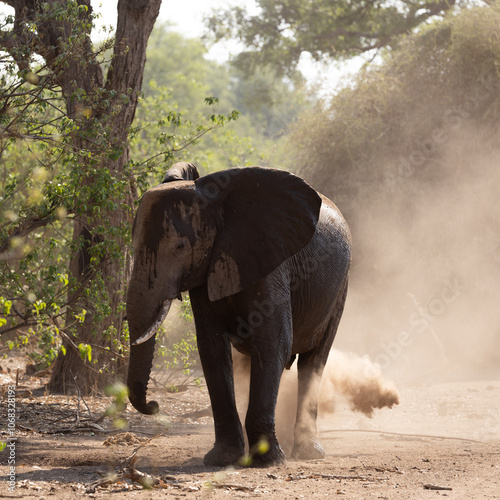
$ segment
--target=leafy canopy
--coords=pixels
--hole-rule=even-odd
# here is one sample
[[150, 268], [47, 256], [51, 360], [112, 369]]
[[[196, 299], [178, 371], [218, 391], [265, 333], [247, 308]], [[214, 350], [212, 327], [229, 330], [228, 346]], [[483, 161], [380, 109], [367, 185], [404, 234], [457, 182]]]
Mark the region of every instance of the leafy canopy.
[[395, 47], [400, 35], [408, 33], [435, 16], [441, 16], [455, 6], [456, 0], [403, 0], [396, 2], [380, 0], [257, 0], [259, 11], [252, 15], [243, 7], [215, 10], [204, 20], [209, 30], [207, 38], [215, 42], [225, 39], [236, 39], [244, 45], [245, 49], [235, 60], [239, 67], [252, 71], [256, 65], [269, 64], [283, 74], [292, 74], [296, 67], [303, 52], [309, 52], [314, 60], [332, 59], [341, 60], [384, 47]]
[[292, 167], [310, 179], [328, 195], [333, 196], [345, 210], [355, 213], [367, 192], [379, 188], [386, 190], [415, 189], [417, 179], [426, 185], [443, 178], [443, 154], [448, 154], [454, 136], [470, 128], [478, 133], [473, 147], [478, 147], [480, 135], [488, 145], [485, 151], [500, 148], [497, 132], [500, 120], [500, 45], [498, 37], [498, 28], [500, 21], [500, 3], [489, 7], [478, 7], [466, 10], [426, 27], [417, 34], [405, 38], [397, 50], [387, 52], [381, 65], [369, 67], [360, 72], [352, 86], [344, 88], [328, 102], [324, 102], [302, 116], [290, 137], [290, 151], [293, 158]]

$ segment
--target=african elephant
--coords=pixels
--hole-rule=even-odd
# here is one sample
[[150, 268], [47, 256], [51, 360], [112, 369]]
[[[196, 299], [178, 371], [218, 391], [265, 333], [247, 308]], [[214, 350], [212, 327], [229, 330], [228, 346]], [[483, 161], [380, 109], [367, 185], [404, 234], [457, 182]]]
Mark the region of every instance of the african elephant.
[[[316, 437], [317, 398], [320, 379], [343, 311], [347, 290], [351, 242], [348, 226], [336, 206], [298, 177], [285, 171], [259, 167], [235, 168], [200, 177], [187, 164], [175, 165], [166, 182], [148, 190], [141, 199], [133, 226], [134, 265], [127, 297], [127, 313], [131, 344], [128, 377], [129, 398], [135, 408], [146, 415], [158, 412], [158, 404], [154, 401], [146, 402], [146, 394], [153, 358], [156, 332], [167, 315], [171, 302], [184, 291], [189, 291], [195, 322], [199, 353], [211, 401], [215, 427], [215, 446], [205, 455], [204, 464], [222, 466], [236, 463], [244, 453], [244, 437], [235, 402], [231, 346], [251, 357], [250, 395], [245, 424], [250, 450], [264, 437], [268, 443], [268, 452], [254, 455], [252, 465], [261, 466], [282, 463], [285, 457], [275, 435], [275, 407], [282, 370], [290, 367], [298, 354], [298, 403], [292, 456], [306, 459], [324, 457], [324, 452]], [[196, 180], [178, 180], [179, 176], [188, 178]]]
[[197, 169], [195, 165], [191, 163], [187, 162], [180, 162], [175, 164], [168, 170], [163, 179], [162, 183], [165, 183], [180, 180], [191, 180], [193, 181], [199, 178], [199, 174]]

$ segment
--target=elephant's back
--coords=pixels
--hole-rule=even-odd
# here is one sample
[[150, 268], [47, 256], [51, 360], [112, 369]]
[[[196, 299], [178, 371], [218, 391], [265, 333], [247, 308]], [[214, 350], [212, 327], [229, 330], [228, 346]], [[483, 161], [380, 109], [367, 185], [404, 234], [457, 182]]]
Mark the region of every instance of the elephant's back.
[[315, 280], [328, 282], [327, 289], [336, 289], [347, 273], [351, 262], [351, 235], [348, 225], [337, 206], [330, 200], [322, 195], [322, 204], [319, 219], [312, 240], [302, 251], [303, 255], [297, 255], [300, 261], [305, 261], [309, 268], [307, 273]]
[[325, 234], [330, 236], [335, 242], [338, 241], [343, 243], [350, 260], [351, 234], [348, 225], [339, 209], [330, 199], [323, 195], [321, 195], [322, 203], [317, 229]]

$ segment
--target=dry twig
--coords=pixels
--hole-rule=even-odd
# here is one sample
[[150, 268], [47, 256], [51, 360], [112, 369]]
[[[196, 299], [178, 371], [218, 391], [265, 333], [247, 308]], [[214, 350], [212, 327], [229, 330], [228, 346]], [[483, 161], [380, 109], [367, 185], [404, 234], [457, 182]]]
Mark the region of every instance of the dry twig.
[[138, 446], [134, 451], [130, 457], [124, 460], [122, 468], [115, 474], [105, 477], [90, 484], [86, 489], [86, 493], [94, 493], [97, 487], [108, 486], [117, 482], [128, 479], [141, 485], [145, 488], [149, 489], [161, 483], [161, 479], [142, 472], [136, 469], [135, 466], [138, 456], [138, 451], [143, 447], [150, 443], [154, 439], [163, 435], [165, 431], [161, 432], [162, 433], [157, 434]]
[[403, 437], [416, 438], [429, 439], [450, 440], [454, 440], [468, 442], [472, 442], [482, 444], [489, 444], [485, 442], [472, 439], [450, 436], [431, 435], [425, 434], [420, 434], [402, 433], [386, 431], [363, 429], [332, 429], [330, 430], [322, 431], [325, 433], [343, 433], [347, 432], [352, 433], [371, 433], [375, 434], [392, 436]]
[[428, 490], [441, 490], [452, 491], [452, 488], [450, 487], [446, 487], [430, 484], [424, 484], [423, 487]]
[[377, 477], [362, 475], [338, 475], [316, 474], [311, 474], [307, 475], [289, 475], [284, 481], [292, 481], [304, 479], [315, 479], [320, 478], [324, 479], [341, 480], [352, 480], [375, 481], [385, 481], [390, 479], [387, 477]]
[[91, 483], [86, 489], [86, 493], [95, 493], [97, 487], [101, 487], [108, 486], [120, 481], [128, 479], [139, 484], [145, 488], [149, 489], [156, 485], [160, 484], [160, 479], [137, 470], [134, 465], [138, 455], [134, 456], [129, 465], [125, 467], [116, 473]]
[[107, 434], [116, 431], [114, 430], [106, 430], [102, 427], [94, 423], [90, 422], [85, 422], [87, 423], [82, 423], [70, 428], [64, 428], [46, 431], [37, 431], [43, 434], [69, 434], [75, 432], [83, 432], [88, 431], [102, 433]]
[[254, 492], [255, 488], [242, 485], [238, 484], [232, 484], [216, 482], [210, 482], [208, 485], [209, 488], [226, 489], [238, 491]]

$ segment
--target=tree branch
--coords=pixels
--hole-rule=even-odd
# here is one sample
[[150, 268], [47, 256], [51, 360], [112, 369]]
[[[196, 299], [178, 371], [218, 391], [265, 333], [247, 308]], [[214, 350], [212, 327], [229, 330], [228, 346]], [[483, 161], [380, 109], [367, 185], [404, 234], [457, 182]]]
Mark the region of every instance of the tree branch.
[[0, 261], [7, 260], [18, 257], [18, 250], [11, 248], [12, 241], [16, 238], [22, 238], [34, 231], [51, 223], [55, 220], [55, 216], [51, 215], [43, 219], [40, 219], [35, 217], [24, 220], [3, 242], [0, 247]]
[[19, 47], [28, 47], [30, 43], [29, 39], [21, 34], [14, 31], [5, 31], [1, 30], [0, 33], [0, 45], [14, 60], [21, 71], [25, 71], [29, 69], [29, 64], [28, 60], [20, 57]]

